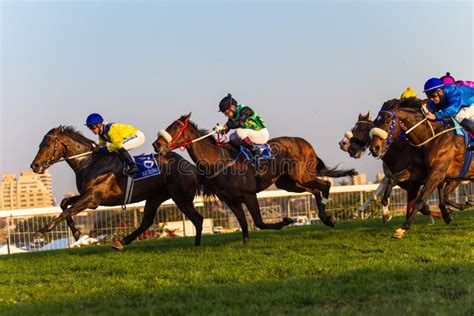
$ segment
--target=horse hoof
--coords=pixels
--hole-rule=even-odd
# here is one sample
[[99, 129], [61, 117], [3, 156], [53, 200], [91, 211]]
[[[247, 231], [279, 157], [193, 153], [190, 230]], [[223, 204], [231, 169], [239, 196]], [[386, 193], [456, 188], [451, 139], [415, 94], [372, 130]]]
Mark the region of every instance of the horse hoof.
[[358, 219], [359, 217], [359, 213], [355, 212], [353, 212], [349, 217], [349, 219], [354, 220]]
[[335, 227], [336, 221], [336, 219], [332, 216], [328, 216], [326, 219], [322, 220], [325, 225], [331, 227]]
[[122, 241], [117, 238], [114, 238], [112, 244], [112, 248], [119, 251], [123, 250], [124, 247]]
[[35, 237], [33, 238], [43, 238], [45, 237], [45, 233], [41, 232], [42, 231], [39, 231], [35, 232], [33, 236]]
[[285, 226], [295, 223], [296, 222], [292, 219], [288, 217], [284, 217], [286, 218], [283, 218], [283, 222]]
[[250, 238], [247, 237], [243, 238], [243, 241], [244, 245], [248, 245], [250, 240], [248, 239]]
[[79, 230], [76, 230], [73, 234], [73, 236], [76, 242], [77, 241], [80, 239], [81, 233]]
[[443, 217], [443, 219], [446, 224], [450, 224], [452, 220], [452, 218], [450, 214], [446, 215], [448, 216]]
[[406, 231], [404, 229], [398, 228], [400, 229], [395, 230], [392, 235], [392, 238], [398, 239], [402, 239], [404, 236]]
[[391, 221], [392, 217], [392, 215], [390, 214], [386, 215], [383, 215], [382, 217], [384, 225], [385, 224], [386, 224]]

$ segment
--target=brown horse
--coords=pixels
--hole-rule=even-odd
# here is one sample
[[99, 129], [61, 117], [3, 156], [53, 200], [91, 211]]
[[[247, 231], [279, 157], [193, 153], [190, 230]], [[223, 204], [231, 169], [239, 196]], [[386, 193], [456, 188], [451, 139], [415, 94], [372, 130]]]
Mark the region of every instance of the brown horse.
[[[111, 206], [124, 204], [124, 200], [127, 184], [127, 177], [123, 175], [123, 164], [116, 154], [89, 153], [97, 145], [70, 126], [60, 126], [50, 130], [44, 137], [39, 147], [39, 151], [31, 165], [32, 170], [37, 173], [42, 173], [53, 164], [64, 159], [75, 172], [77, 187], [80, 195], [63, 199], [60, 206], [64, 212], [48, 225], [37, 232], [37, 236], [42, 236], [53, 229], [61, 221], [66, 220], [76, 240], [80, 238], [80, 231], [76, 228], [72, 217], [86, 209], [95, 209], [100, 205]], [[195, 209], [193, 203], [199, 184], [195, 167], [183, 158], [175, 153], [171, 153], [165, 157], [155, 157], [162, 170], [160, 174], [135, 182], [131, 203], [146, 200], [143, 218], [140, 227], [123, 239], [116, 239], [114, 245], [115, 249], [122, 249], [124, 244], [129, 244], [153, 224], [156, 212], [160, 205], [165, 201], [171, 198], [185, 215], [190, 219], [196, 228], [195, 245], [200, 245], [203, 218]]]
[[[426, 179], [426, 172], [424, 164], [424, 155], [422, 149], [410, 146], [404, 138], [403, 140], [396, 140], [390, 147], [386, 154], [382, 157], [384, 174], [386, 175], [377, 189], [369, 199], [359, 210], [364, 210], [375, 198], [378, 194], [384, 194], [381, 202], [383, 209], [382, 215], [385, 223], [392, 217], [388, 209], [389, 198], [393, 187], [398, 185], [407, 191], [407, 214], [414, 204], [418, 195], [419, 189]], [[357, 122], [350, 132], [346, 133], [344, 138], [340, 143], [341, 148], [349, 153], [352, 158], [359, 158], [366, 150], [370, 144], [370, 130], [375, 126], [368, 113], [367, 115], [359, 115]], [[464, 209], [472, 205], [468, 202], [464, 204], [457, 203], [449, 199], [449, 192], [453, 190], [460, 184], [460, 180], [450, 180], [447, 184], [443, 182], [438, 188], [441, 197], [444, 189], [445, 204], [460, 210]], [[401, 107], [399, 106], [416, 108], [421, 106], [424, 101], [414, 98], [400, 100], [395, 99], [385, 102], [382, 108], [386, 110]], [[420, 212], [426, 215], [432, 215], [436, 217], [442, 217], [438, 212], [430, 212], [427, 203]], [[414, 169], [418, 169], [418, 172], [413, 172]], [[429, 224], [434, 220], [431, 218]]]
[[264, 223], [262, 219], [256, 193], [268, 188], [273, 183], [279, 188], [294, 192], [309, 192], [313, 194], [316, 200], [319, 216], [322, 222], [331, 227], [335, 225], [335, 218], [327, 215], [325, 211], [326, 203], [329, 196], [330, 182], [318, 176], [341, 177], [357, 174], [354, 170], [344, 170], [328, 169], [310, 144], [302, 138], [290, 137], [282, 137], [271, 139], [269, 143], [274, 156], [273, 160], [265, 161], [261, 163], [258, 171], [246, 161], [240, 158], [239, 151], [230, 146], [220, 147], [214, 137], [202, 137], [209, 133], [204, 130], [199, 130], [195, 124], [190, 122], [190, 114], [180, 118], [172, 123], [165, 131], [161, 131], [158, 138], [153, 144], [156, 151], [165, 153], [177, 147], [185, 147], [193, 160], [206, 179], [206, 187], [212, 191], [217, 197], [226, 203], [236, 216], [242, 229], [244, 242], [248, 242], [248, 229], [242, 204], [247, 207], [257, 227], [261, 229], [279, 229], [293, 222], [286, 218], [280, 222], [272, 224]]
[[413, 207], [407, 215], [407, 219], [400, 228], [393, 233], [393, 238], [402, 238], [407, 230], [409, 230], [418, 211], [421, 210], [433, 191], [446, 180], [452, 180], [447, 182], [446, 186], [440, 193], [440, 208], [444, 219], [448, 224], [452, 219], [446, 208], [445, 199], [458, 185], [460, 180], [472, 180], [474, 176], [474, 170], [472, 163], [467, 173], [462, 177], [460, 176], [466, 150], [463, 138], [456, 135], [452, 122], [442, 121], [429, 122], [423, 113], [421, 105], [417, 107], [401, 107], [387, 110], [382, 108], [374, 122], [374, 127], [371, 131], [372, 140], [370, 148], [372, 153], [378, 157], [384, 157], [389, 151], [395, 140], [407, 138], [411, 145], [422, 149], [424, 157], [423, 163], [426, 173], [424, 185]]

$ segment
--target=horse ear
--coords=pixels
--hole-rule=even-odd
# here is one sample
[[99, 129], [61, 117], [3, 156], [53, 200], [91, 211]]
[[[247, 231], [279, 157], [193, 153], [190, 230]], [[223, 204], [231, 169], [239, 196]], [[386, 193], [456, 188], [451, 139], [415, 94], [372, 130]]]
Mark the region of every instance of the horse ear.
[[185, 119], [189, 119], [191, 117], [192, 113], [191, 111], [189, 114], [185, 115]]
[[369, 110], [366, 117], [368, 118], [366, 119], [370, 119], [370, 111]]

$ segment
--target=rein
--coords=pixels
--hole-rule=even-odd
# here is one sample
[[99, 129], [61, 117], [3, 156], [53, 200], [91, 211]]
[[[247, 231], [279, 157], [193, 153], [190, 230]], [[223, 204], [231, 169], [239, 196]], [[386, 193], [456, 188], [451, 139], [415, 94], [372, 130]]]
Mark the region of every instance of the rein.
[[53, 153], [51, 157], [48, 161], [44, 162], [42, 162], [42, 164], [44, 168], [48, 168], [52, 165], [59, 162], [65, 161], [82, 157], [94, 153], [91, 151], [80, 154], [68, 157], [63, 158], [56, 160], [56, 156], [59, 150], [58, 145], [59, 144], [63, 145], [66, 149], [66, 153], [68, 152], [69, 146], [60, 140], [59, 140], [57, 136], [49, 135], [44, 136], [48, 137], [53, 139], [55, 143], [54, 144], [54, 149]]
[[[188, 140], [187, 142], [186, 138], [187, 138], [185, 133], [189, 126], [189, 119], [190, 118], [186, 119], [184, 123], [179, 120], [175, 121], [180, 124], [182, 127], [174, 136], [171, 136], [167, 131], [163, 130], [160, 131], [158, 136], [162, 136], [168, 143], [168, 147], [171, 151], [172, 150], [179, 148], [184, 148], [192, 144], [200, 141], [210, 136], [214, 135], [218, 131], [213, 131], [203, 136], [193, 140]], [[184, 141], [178, 145], [177, 140], [182, 134], [183, 136]]]
[[[371, 139], [373, 136], [377, 136], [383, 139], [386, 143], [389, 148], [393, 143], [392, 139], [396, 124], [398, 122], [400, 126], [406, 128], [405, 124], [399, 120], [397, 116], [395, 111], [382, 110], [378, 113], [387, 113], [392, 116], [392, 120], [391, 125], [388, 131], [385, 131], [379, 128], [373, 128], [370, 133]], [[418, 144], [415, 144], [409, 140], [410, 144], [415, 147], [421, 147], [429, 143], [440, 136], [451, 131], [461, 128], [462, 127], [453, 127], [442, 131], [436, 134], [432, 125], [426, 116], [425, 118], [420, 121], [406, 131], [401, 133], [397, 139], [398, 140], [404, 139], [412, 132], [418, 127], [422, 125], [423, 123], [428, 122], [432, 135], [431, 137], [424, 141]]]
[[[171, 151], [177, 148], [185, 148], [192, 144], [200, 141], [219, 132], [215, 130], [205, 135], [200, 137], [193, 140], [186, 140], [186, 131], [189, 126], [189, 117], [184, 123], [179, 120], [175, 121], [180, 124], [182, 127], [174, 136], [170, 135], [167, 131], [161, 130], [158, 134], [158, 136], [162, 136], [168, 144], [168, 147]], [[220, 170], [209, 176], [205, 176], [209, 179], [213, 179], [230, 167], [232, 167], [239, 159], [242, 153], [239, 153], [235, 159], [225, 165]], [[181, 136], [183, 136], [184, 141], [181, 143], [177, 143], [177, 139]], [[222, 148], [224, 147], [222, 143], [218, 142], [217, 146]]]

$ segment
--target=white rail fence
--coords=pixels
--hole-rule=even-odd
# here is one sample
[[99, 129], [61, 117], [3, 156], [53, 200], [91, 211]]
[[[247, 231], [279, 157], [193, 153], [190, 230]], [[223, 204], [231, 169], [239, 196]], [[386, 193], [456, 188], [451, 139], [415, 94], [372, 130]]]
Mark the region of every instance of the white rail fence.
[[[43, 227], [62, 212], [58, 206], [49, 208], [0, 211], [0, 254], [31, 251], [38, 251], [67, 248], [75, 244], [66, 222], [61, 223], [43, 239], [34, 238], [34, 232]], [[143, 216], [144, 202], [127, 205], [126, 211], [119, 207], [100, 207], [96, 210], [87, 210], [73, 217], [77, 227], [85, 234], [101, 243], [108, 243], [116, 234], [128, 234], [138, 227]], [[307, 193], [297, 194], [278, 190], [263, 192], [258, 195], [263, 219], [267, 222], [279, 221], [283, 217], [291, 217], [297, 220], [298, 224], [318, 223], [317, 210], [314, 197]], [[195, 231], [193, 226], [170, 199], [160, 207], [153, 226], [138, 238], [139, 240], [148, 239], [156, 239], [161, 237], [194, 236]], [[336, 217], [338, 221], [351, 219], [356, 210], [378, 186], [376, 183], [369, 185], [345, 186], [332, 187], [330, 197], [327, 206], [327, 213]], [[203, 234], [230, 232], [239, 230], [238, 222], [230, 210], [222, 202], [203, 203], [199, 196], [194, 203], [198, 212], [205, 218], [203, 230]], [[390, 211], [398, 213], [405, 213], [406, 197], [405, 191], [396, 187], [391, 196]], [[458, 202], [473, 200], [474, 187], [469, 181], [462, 184], [450, 197]], [[362, 214], [360, 218], [371, 218], [380, 216], [380, 202], [375, 202]], [[433, 210], [437, 209], [438, 197], [435, 193], [429, 202]], [[251, 230], [255, 229], [249, 213], [247, 217]]]

